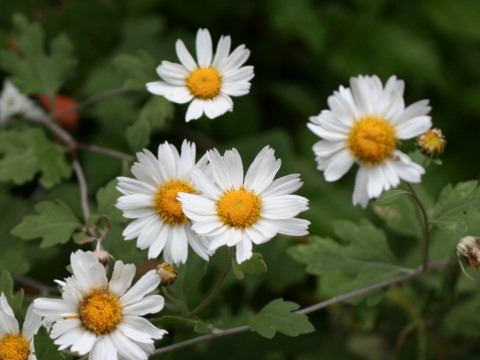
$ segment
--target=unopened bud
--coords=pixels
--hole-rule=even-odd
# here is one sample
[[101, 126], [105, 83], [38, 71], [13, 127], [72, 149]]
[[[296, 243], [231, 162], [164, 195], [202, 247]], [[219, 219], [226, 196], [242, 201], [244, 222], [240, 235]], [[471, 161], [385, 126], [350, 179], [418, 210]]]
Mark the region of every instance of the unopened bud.
[[159, 264], [156, 268], [157, 273], [161, 280], [161, 284], [162, 286], [166, 286], [170, 285], [174, 283], [177, 277], [177, 271], [175, 267], [167, 263], [161, 263], [163, 264]]
[[429, 130], [421, 135], [417, 137], [416, 145], [422, 153], [430, 157], [436, 156], [442, 153], [446, 145], [446, 140], [441, 130], [437, 128], [434, 128]]
[[94, 253], [96, 256], [98, 260], [102, 265], [107, 266], [110, 258], [113, 258], [113, 256], [108, 252], [104, 250], [95, 250]]
[[471, 278], [465, 271], [463, 267], [463, 263], [470, 265], [474, 270], [478, 270], [480, 267], [480, 242], [478, 237], [468, 236], [461, 239], [460, 240], [457, 246], [457, 256], [459, 260], [461, 268], [467, 277]]

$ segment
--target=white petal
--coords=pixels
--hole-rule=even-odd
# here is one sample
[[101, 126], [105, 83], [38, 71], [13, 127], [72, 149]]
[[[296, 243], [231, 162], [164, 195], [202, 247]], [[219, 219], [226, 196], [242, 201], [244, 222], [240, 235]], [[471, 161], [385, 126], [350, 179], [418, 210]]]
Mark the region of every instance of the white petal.
[[111, 341], [109, 336], [103, 336], [99, 337], [97, 341], [93, 347], [89, 355], [89, 360], [118, 360], [117, 351]]
[[272, 182], [281, 165], [281, 159], [275, 159], [274, 150], [267, 146], [266, 145], [258, 154], [250, 166], [246, 174], [244, 184], [251, 190], [253, 190], [258, 193], [262, 193]]
[[155, 82], [150, 82], [146, 84], [147, 90], [152, 93], [158, 95], [164, 96], [168, 100], [172, 102], [181, 104], [186, 103], [192, 100], [193, 96], [188, 88], [184, 85], [171, 85], [161, 81], [157, 81]]
[[112, 272], [112, 277], [109, 283], [109, 290], [115, 294], [118, 297], [122, 296], [127, 290], [130, 287], [136, 271], [135, 265], [131, 264], [125, 264], [121, 261], [116, 261], [114, 267], [113, 274]]
[[231, 99], [228, 95], [222, 94], [218, 94], [215, 98], [204, 101], [204, 110], [205, 114], [208, 118], [212, 119], [224, 114], [228, 111], [233, 111], [233, 103]]
[[200, 99], [193, 99], [193, 100], [190, 104], [187, 110], [186, 117], [186, 122], [200, 118], [203, 114], [205, 101]]
[[236, 246], [236, 262], [239, 264], [251, 258], [253, 254], [252, 251], [252, 242], [249, 240], [243, 239], [245, 240], [240, 241]]
[[172, 227], [166, 225], [161, 227], [159, 232], [155, 239], [153, 241], [149, 248], [148, 253], [148, 258], [151, 259], [156, 258], [164, 248], [170, 236], [170, 228]]
[[147, 360], [148, 358], [147, 354], [143, 350], [142, 348], [120, 332], [121, 331], [118, 331], [111, 333], [110, 338], [112, 342], [120, 356], [126, 359], [133, 360]]
[[127, 305], [123, 307], [123, 314], [127, 316], [142, 316], [148, 314], [153, 314], [158, 312], [162, 310], [164, 306], [164, 300], [163, 296], [159, 295], [151, 295], [141, 299], [137, 302]]
[[210, 34], [207, 29], [199, 29], [197, 33], [196, 40], [196, 50], [198, 63], [199, 67], [205, 68], [210, 67], [212, 58], [212, 42]]
[[301, 219], [295, 218], [289, 219], [282, 219], [281, 221], [277, 221], [278, 233], [291, 236], [304, 236], [308, 235], [308, 227], [310, 223], [308, 220]]
[[308, 210], [308, 199], [297, 195], [281, 195], [279, 196], [271, 197], [263, 199], [262, 204], [262, 208], [261, 213], [262, 217], [269, 219], [285, 219], [293, 217], [297, 215], [302, 211]]
[[84, 252], [78, 249], [77, 252], [73, 253], [70, 257], [71, 264], [74, 275], [78, 283], [80, 289], [88, 291], [95, 288], [102, 288], [107, 286], [108, 282], [106, 275], [106, 271], [103, 265], [98, 260], [96, 256], [92, 251]]
[[147, 294], [155, 289], [160, 283], [160, 279], [154, 270], [150, 270], [138, 280], [134, 286], [133, 286], [119, 299], [122, 304], [126, 305], [134, 303], [138, 301], [142, 298]]
[[367, 192], [368, 178], [368, 173], [365, 167], [360, 167], [357, 173], [355, 181], [353, 196], [353, 205], [360, 204], [364, 209], [367, 206], [369, 199]]
[[214, 68], [218, 68], [220, 64], [222, 64], [228, 56], [229, 52], [230, 52], [231, 40], [230, 36], [224, 36], [222, 35], [219, 40], [216, 51], [214, 59], [212, 65]]
[[151, 337], [155, 339], [161, 339], [166, 333], [167, 335], [167, 330], [159, 329], [153, 325], [147, 320], [141, 317], [135, 316], [126, 316], [125, 318], [125, 322], [132, 326], [145, 332]]
[[186, 47], [182, 40], [178, 39], [180, 40], [177, 40], [175, 46], [177, 55], [180, 61], [186, 68], [189, 72], [190, 72], [194, 71], [197, 67], [197, 65], [195, 61]]
[[300, 179], [299, 174], [291, 174], [279, 178], [273, 181], [262, 193], [262, 197], [276, 196], [280, 195], [284, 195], [292, 193], [299, 189], [303, 184]]
[[95, 333], [88, 331], [83, 331], [80, 337], [77, 338], [71, 347], [71, 350], [80, 354], [85, 354], [91, 351], [97, 339], [97, 337]]
[[350, 153], [347, 149], [343, 149], [332, 155], [330, 159], [328, 160], [328, 164], [324, 170], [324, 174], [325, 180], [330, 182], [335, 181], [339, 179], [351, 168], [354, 163], [354, 159]]

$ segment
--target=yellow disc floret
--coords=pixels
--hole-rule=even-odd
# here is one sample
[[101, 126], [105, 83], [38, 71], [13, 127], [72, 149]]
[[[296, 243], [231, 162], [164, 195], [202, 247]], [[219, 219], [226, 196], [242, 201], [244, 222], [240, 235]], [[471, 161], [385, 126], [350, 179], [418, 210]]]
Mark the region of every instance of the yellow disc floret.
[[261, 210], [261, 198], [257, 195], [247, 190], [242, 186], [237, 190], [227, 190], [220, 198], [217, 203], [217, 212], [219, 217], [223, 223], [229, 226], [242, 229], [250, 227], [253, 224], [260, 218]]
[[367, 115], [366, 117], [355, 121], [351, 129], [347, 142], [347, 146], [351, 151], [356, 160], [361, 162], [364, 166], [370, 166], [375, 165], [384, 161], [395, 151], [397, 143], [396, 133], [394, 128], [383, 118]]
[[93, 290], [89, 296], [83, 299], [79, 307], [79, 317], [84, 327], [85, 328], [99, 335], [107, 334], [115, 329], [117, 325], [122, 319], [122, 314], [121, 303], [115, 295], [105, 290]]
[[0, 360], [27, 360], [30, 352], [29, 344], [25, 338], [20, 335], [6, 334], [0, 341]]
[[221, 76], [215, 69], [211, 68], [198, 68], [191, 73], [187, 78], [187, 82], [186, 86], [194, 97], [205, 100], [214, 98], [219, 94], [221, 85]]
[[437, 128], [433, 128], [424, 133], [418, 137], [416, 143], [421, 152], [426, 155], [432, 157], [439, 155], [443, 152], [446, 145], [446, 140], [441, 130]]
[[188, 181], [182, 180], [172, 180], [162, 184], [158, 187], [154, 197], [154, 202], [153, 206], [155, 210], [162, 218], [166, 222], [172, 225], [177, 225], [186, 223], [187, 219], [182, 210], [182, 206], [181, 202], [177, 200], [178, 194], [180, 192], [195, 194], [196, 193], [195, 189]]

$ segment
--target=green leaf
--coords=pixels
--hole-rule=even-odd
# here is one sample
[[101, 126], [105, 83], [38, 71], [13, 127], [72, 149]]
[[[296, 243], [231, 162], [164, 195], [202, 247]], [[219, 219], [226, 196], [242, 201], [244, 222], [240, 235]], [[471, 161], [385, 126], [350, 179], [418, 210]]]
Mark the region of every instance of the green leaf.
[[57, 36], [50, 44], [50, 55], [47, 55], [44, 49], [44, 31], [38, 23], [29, 23], [25, 16], [16, 13], [13, 18], [13, 22], [15, 27], [13, 35], [20, 53], [17, 53], [9, 49], [4, 49], [0, 51], [0, 62], [5, 70], [13, 74], [12, 81], [25, 92], [31, 94], [43, 93], [53, 97], [58, 91], [72, 73], [77, 61], [72, 55], [73, 45], [69, 39], [64, 35]]
[[144, 50], [139, 50], [135, 56], [127, 54], [121, 54], [116, 57], [113, 62], [121, 74], [127, 78], [123, 87], [135, 90], [145, 90], [146, 83], [153, 81], [159, 77], [155, 72], [156, 65], [152, 56]]
[[[310, 244], [297, 246], [289, 249], [289, 253], [298, 261], [307, 265], [306, 271], [314, 275], [325, 276], [344, 274], [343, 281], [336, 284], [338, 295], [346, 293], [375, 284], [376, 279], [389, 280], [410, 270], [401, 267], [390, 249], [383, 231], [374, 227], [369, 221], [363, 220], [359, 226], [347, 221], [340, 221], [334, 224], [336, 234], [349, 245], [343, 246], [331, 239], [325, 239], [314, 236], [310, 238]], [[378, 294], [370, 294], [366, 296], [371, 302], [374, 296], [378, 298]], [[363, 299], [361, 296], [357, 301]]]
[[30, 264], [28, 257], [25, 255], [24, 248], [20, 246], [12, 246], [7, 248], [0, 252], [0, 269], [7, 269], [13, 273], [24, 273], [28, 271]]
[[8, 301], [8, 302], [14, 313], [19, 313], [22, 307], [23, 297], [23, 289], [22, 289], [16, 293], [13, 292], [14, 286], [14, 282], [9, 272], [7, 271], [2, 271], [0, 274], [0, 293], [4, 293]]
[[64, 355], [58, 351], [57, 347], [54, 345], [53, 341], [50, 337], [48, 332], [45, 327], [42, 326], [37, 333], [34, 338], [34, 346], [37, 360], [60, 360], [65, 359]]
[[258, 333], [262, 336], [269, 339], [273, 338], [277, 331], [289, 336], [296, 336], [309, 333], [315, 330], [313, 326], [309, 321], [307, 315], [294, 313], [293, 311], [298, 309], [299, 305], [293, 302], [285, 301], [282, 299], [275, 299], [266, 305], [260, 312], [249, 319], [249, 325], [252, 330]]
[[139, 151], [148, 146], [150, 140], [150, 136], [151, 128], [150, 124], [146, 119], [141, 119], [136, 121], [133, 125], [129, 126], [126, 131], [126, 137], [131, 149], [136, 152]]
[[443, 231], [450, 233], [458, 234], [462, 234], [468, 231], [468, 226], [463, 220], [456, 217], [450, 217], [446, 216], [431, 222]]
[[148, 120], [153, 130], [154, 129], [165, 129], [168, 124], [168, 120], [172, 118], [174, 111], [174, 107], [172, 103], [164, 98], [160, 96], [152, 96], [146, 103], [142, 108], [140, 112], [140, 118]]
[[119, 196], [122, 195], [116, 188], [117, 184], [117, 180], [113, 179], [106, 185], [98, 190], [96, 197], [98, 206], [98, 213], [104, 215], [108, 216], [111, 220], [120, 222], [124, 220], [122, 213], [115, 205]]
[[259, 253], [253, 253], [252, 257], [248, 260], [240, 264], [235, 261], [233, 261], [232, 267], [234, 275], [240, 280], [242, 280], [245, 274], [254, 275], [263, 273], [267, 271], [267, 267], [263, 259], [263, 256]]
[[187, 299], [190, 293], [196, 290], [196, 287], [192, 285], [197, 283], [202, 280], [206, 272], [208, 263], [197, 255], [194, 251], [190, 251], [188, 255], [188, 259], [186, 263], [178, 266], [177, 271], [178, 276], [174, 284], [168, 288], [169, 292], [178, 298], [183, 300]]
[[43, 202], [36, 204], [35, 209], [38, 215], [31, 215], [25, 216], [22, 222], [12, 229], [12, 234], [26, 240], [42, 238], [41, 247], [48, 247], [53, 245], [66, 243], [71, 237], [74, 231], [82, 227], [82, 224], [67, 205], [59, 200], [55, 202]]
[[39, 181], [45, 187], [49, 188], [57, 184], [62, 180], [70, 176], [72, 168], [70, 164], [65, 161], [65, 148], [49, 140], [42, 129], [30, 127], [13, 128], [7, 131], [0, 132], [0, 154], [4, 156], [0, 160], [0, 181], [12, 181], [16, 184], [22, 184], [33, 179], [38, 171], [41, 175]]
[[394, 189], [383, 193], [381, 196], [376, 199], [375, 204], [376, 205], [378, 206], [390, 204], [392, 202], [403, 196], [412, 194], [408, 191], [402, 190], [398, 190]]

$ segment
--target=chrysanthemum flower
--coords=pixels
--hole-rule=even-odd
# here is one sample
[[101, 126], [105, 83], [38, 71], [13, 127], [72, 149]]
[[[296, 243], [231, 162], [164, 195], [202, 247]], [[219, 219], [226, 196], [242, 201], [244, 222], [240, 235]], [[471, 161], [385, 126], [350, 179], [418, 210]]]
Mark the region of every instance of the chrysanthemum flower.
[[247, 94], [250, 88], [250, 80], [254, 77], [253, 66], [242, 66], [250, 55], [250, 51], [243, 45], [238, 46], [230, 55], [231, 36], [221, 36], [217, 46], [215, 56], [212, 55], [212, 41], [208, 29], [199, 29], [196, 38], [196, 45], [197, 63], [193, 58], [180, 38], [176, 43], [176, 51], [181, 64], [164, 61], [157, 68], [157, 72], [163, 81], [150, 82], [146, 84], [148, 91], [155, 94], [163, 96], [170, 101], [177, 103], [186, 103], [191, 101], [186, 114], [186, 121], [199, 118], [204, 114], [211, 119], [233, 110], [233, 103], [230, 96], [239, 96]]
[[4, 293], [0, 293], [0, 359], [5, 360], [36, 360], [35, 352], [33, 342], [33, 337], [37, 332], [41, 324], [41, 317], [33, 312], [32, 306], [29, 307], [27, 311], [22, 331], [20, 332], [18, 320], [17, 321]]
[[427, 156], [432, 157], [439, 155], [444, 151], [446, 145], [446, 141], [445, 137], [440, 129], [436, 128], [433, 128], [418, 136], [416, 143], [417, 147], [421, 152]]
[[200, 237], [191, 230], [191, 223], [183, 213], [181, 204], [177, 199], [178, 192], [197, 193], [198, 189], [193, 184], [191, 180], [191, 172], [195, 164], [195, 145], [184, 140], [180, 155], [175, 147], [166, 142], [158, 147], [158, 159], [148, 150], [137, 153], [138, 162], [134, 163], [131, 170], [136, 179], [125, 177], [118, 177], [118, 184], [117, 189], [125, 195], [119, 198], [116, 205], [123, 213], [124, 217], [136, 219], [127, 226], [123, 232], [126, 241], [137, 238], [137, 246], [141, 249], [149, 248], [148, 253], [148, 258], [156, 258], [163, 250], [163, 257], [167, 263], [185, 263], [188, 255], [188, 243], [198, 255], [207, 260], [209, 255], [207, 240]]
[[398, 185], [401, 179], [413, 183], [419, 183], [425, 170], [397, 148], [399, 140], [414, 138], [431, 128], [431, 118], [427, 115], [431, 109], [427, 100], [419, 101], [405, 108], [403, 96], [405, 83], [394, 76], [390, 77], [384, 87], [377, 76], [359, 76], [350, 79], [351, 88], [340, 87], [328, 100], [329, 110], [324, 110], [317, 116], [310, 117], [309, 129], [323, 139], [315, 144], [313, 148], [319, 170], [323, 170], [326, 181], [335, 181], [342, 177], [356, 162], [360, 167], [357, 173], [353, 195], [353, 203], [366, 207], [370, 198], [378, 197], [382, 192]]
[[16, 116], [23, 116], [32, 120], [38, 120], [46, 116], [45, 112], [39, 107], [29, 98], [25, 95], [21, 93], [19, 89], [9, 81], [7, 79], [4, 83], [3, 89], [0, 95], [0, 123], [5, 123]]
[[130, 287], [135, 274], [135, 265], [125, 264], [121, 261], [116, 261], [111, 279], [108, 281], [105, 268], [98, 260], [94, 253], [80, 250], [70, 256], [73, 275], [64, 281], [57, 281], [62, 287], [62, 299], [38, 298], [34, 300], [34, 310], [45, 318], [47, 322], [53, 322], [50, 334], [60, 351], [69, 348], [73, 352], [83, 355], [89, 354], [88, 360], [147, 359], [154, 349], [154, 339], [161, 339], [166, 331], [155, 327], [142, 315], [159, 312], [164, 307], [164, 298], [160, 295], [147, 295], [159, 285], [160, 280], [154, 269], [148, 272], [140, 278], [134, 286]]
[[196, 186], [202, 191], [203, 195], [197, 195], [185, 193], [179, 193], [179, 199], [182, 203], [183, 212], [193, 221], [192, 229], [201, 235], [211, 237], [210, 250], [215, 250], [223, 245], [236, 246], [236, 259], [239, 264], [252, 256], [252, 243], [259, 244], [266, 242], [272, 238], [278, 233], [287, 235], [300, 236], [308, 234], [308, 220], [295, 218], [300, 212], [308, 209], [308, 200], [304, 197], [290, 194], [300, 188], [302, 184], [298, 174], [289, 175], [273, 180], [280, 166], [280, 160], [275, 159], [273, 150], [267, 146], [256, 157], [244, 177], [242, 161], [236, 149], [226, 151], [223, 158], [216, 149], [207, 152], [207, 156], [210, 162], [208, 174], [197, 168], [193, 170], [193, 180]]

